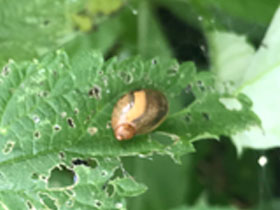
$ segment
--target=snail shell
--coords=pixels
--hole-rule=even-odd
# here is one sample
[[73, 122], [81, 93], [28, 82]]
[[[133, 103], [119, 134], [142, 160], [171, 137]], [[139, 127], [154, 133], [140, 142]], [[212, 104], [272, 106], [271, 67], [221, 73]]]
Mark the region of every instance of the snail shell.
[[130, 92], [121, 97], [114, 107], [112, 115], [112, 127], [114, 131], [115, 137], [119, 140], [126, 140], [131, 139], [134, 135], [147, 133], [153, 130], [161, 124], [164, 120], [167, 115], [168, 111], [168, 102], [165, 96], [160, 92], [155, 90], [147, 89], [143, 89]]

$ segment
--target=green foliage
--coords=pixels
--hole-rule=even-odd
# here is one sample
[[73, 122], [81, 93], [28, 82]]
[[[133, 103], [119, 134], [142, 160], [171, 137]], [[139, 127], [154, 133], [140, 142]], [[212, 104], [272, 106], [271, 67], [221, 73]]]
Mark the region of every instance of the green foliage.
[[[99, 195], [98, 200], [102, 201], [102, 208], [112, 208], [113, 202], [121, 202], [120, 197], [138, 194], [146, 189], [142, 186], [131, 181], [129, 177], [117, 178], [109, 181], [117, 167], [121, 167], [116, 158], [121, 156], [142, 155], [150, 155], [154, 153], [170, 155], [175, 160], [179, 161], [180, 156], [194, 150], [190, 143], [195, 140], [223, 135], [230, 135], [249, 126], [258, 123], [256, 116], [250, 110], [251, 105], [244, 96], [233, 98], [227, 94], [220, 94], [213, 88], [214, 82], [210, 74], [202, 73], [196, 75], [193, 63], [186, 63], [179, 65], [175, 60], [171, 60], [162, 62], [158, 59], [143, 61], [139, 58], [133, 58], [120, 61], [115, 58], [105, 62], [99, 53], [85, 53], [70, 61], [65, 53], [60, 51], [48, 55], [39, 61], [17, 63], [12, 60], [4, 67], [1, 78], [1, 146], [2, 150], [0, 171], [4, 182], [1, 189], [16, 192], [29, 188], [33, 194], [29, 194], [30, 203], [37, 207], [43, 206], [39, 202], [35, 202], [42, 193], [54, 201], [54, 205], [66, 208], [69, 197], [63, 195], [66, 188], [57, 191], [44, 186], [53, 168], [63, 166], [69, 169], [73, 166], [70, 158], [95, 158], [99, 156], [115, 158], [101, 161], [97, 158], [98, 168], [93, 169], [82, 166], [77, 166], [71, 169], [77, 178], [76, 183], [70, 187], [76, 195], [72, 205], [83, 206], [85, 201], [91, 206], [95, 205], [92, 199], [86, 199], [81, 192], [84, 185], [89, 186], [92, 192]], [[140, 88], [148, 88], [157, 89], [165, 93], [169, 101], [170, 109], [169, 116], [163, 125], [154, 133], [136, 136], [129, 142], [119, 142], [115, 140], [110, 125], [111, 112], [114, 104], [123, 94], [131, 90]], [[192, 88], [191, 92], [195, 98], [187, 108], [179, 103], [182, 96], [182, 91], [187, 85]], [[113, 198], [106, 196], [105, 192], [95, 185], [104, 186], [107, 181], [115, 187], [115, 193]], [[242, 106], [237, 109], [228, 109], [221, 100], [226, 98], [235, 100]], [[10, 206], [5, 193], [1, 197], [6, 206]], [[16, 176], [10, 176], [16, 169], [21, 171], [20, 177]], [[35, 172], [40, 178], [35, 182], [32, 178]], [[61, 158], [61, 154], [67, 157], [68, 162]], [[17, 205], [22, 205], [19, 197]]]
[[[220, 83], [227, 82], [233, 82], [232, 90], [238, 93], [243, 92], [253, 100], [253, 109], [258, 115], [261, 118], [263, 130], [259, 128], [253, 127], [247, 131], [244, 131], [234, 136], [233, 139], [239, 152], [245, 147], [263, 149], [274, 147], [280, 145], [279, 120], [278, 110], [280, 105], [279, 97], [272, 97], [273, 95], [277, 95], [279, 84], [278, 80], [279, 76], [279, 58], [280, 60], [279, 53], [280, 50], [279, 45], [280, 27], [279, 23], [280, 19], [280, 9], [278, 9], [268, 30], [260, 48], [255, 52], [252, 46], [245, 41], [244, 37], [240, 37], [231, 34], [218, 32], [210, 33], [209, 37], [212, 48], [212, 54], [213, 70], [216, 71]], [[233, 41], [236, 45], [232, 45]]]
[[248, 35], [250, 39], [255, 40], [260, 40], [265, 32], [267, 26], [271, 20], [272, 16], [276, 9], [279, 4], [279, 0], [270, 0], [266, 1], [258, 0], [250, 1], [252, 0], [237, 0], [233, 1], [213, 0], [202, 0], [182, 1], [178, 0], [174, 1], [164, 0], [156, 0], [158, 4], [168, 8], [175, 14], [182, 19], [195, 27], [199, 27], [209, 29], [214, 29], [239, 32], [239, 33]]
[[[279, 72], [279, 8], [259, 48], [257, 47], [278, 4], [278, 0], [260, 1], [213, 1], [121, 0], [88, 0], [30, 1], [1, 0], [0, 6], [0, 209], [7, 209], [156, 209], [236, 209], [231, 205], [261, 209], [277, 209], [278, 199], [271, 200], [264, 195], [277, 192], [277, 168], [279, 163], [269, 158], [279, 154], [267, 156], [268, 163], [261, 166], [260, 159], [266, 156], [256, 151], [247, 151], [243, 148], [265, 149], [279, 146], [278, 100], [277, 96]], [[151, 133], [135, 136], [131, 141], [119, 142], [114, 137], [110, 123], [113, 106], [122, 95], [132, 90], [143, 88], [157, 89], [167, 96], [170, 108], [167, 118], [161, 126]], [[235, 148], [244, 153], [240, 161], [236, 159]], [[222, 141], [201, 141], [206, 139], [214, 139]], [[185, 60], [195, 60], [196, 65]], [[173, 59], [174, 54], [182, 63]], [[211, 62], [207, 66], [208, 56]], [[229, 139], [235, 144], [234, 148]], [[208, 41], [209, 53], [206, 45]]]
[[[11, 58], [19, 60], [27, 59], [43, 55], [51, 50], [53, 50], [71, 41], [78, 36], [84, 36], [79, 31], [90, 31], [94, 25], [101, 22], [105, 19], [98, 16], [99, 13], [108, 15], [122, 6], [123, 1], [114, 1], [114, 3], [110, 0], [103, 1], [85, 0], [74, 1], [70, 0], [60, 0], [51, 2], [46, 0], [38, 1], [22, 0], [24, 1], [8, 0], [4, 0], [0, 2], [0, 46], [1, 50], [0, 63], [1, 64]], [[75, 31], [75, 26], [79, 29]]]

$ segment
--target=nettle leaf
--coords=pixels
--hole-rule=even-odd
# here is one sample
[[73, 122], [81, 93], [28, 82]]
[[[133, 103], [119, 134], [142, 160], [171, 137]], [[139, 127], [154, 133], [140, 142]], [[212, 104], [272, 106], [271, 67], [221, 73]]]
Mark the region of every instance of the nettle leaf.
[[[259, 123], [258, 119], [250, 109], [251, 104], [247, 97], [241, 95], [234, 97], [226, 93], [220, 93], [215, 90], [213, 76], [209, 73], [196, 73], [194, 65], [190, 62], [179, 65], [176, 60], [162, 60], [156, 59], [145, 61], [138, 57], [121, 60], [113, 58], [105, 62], [102, 56], [96, 52], [78, 54], [71, 62], [63, 51], [57, 51], [46, 56], [39, 61], [17, 63], [12, 60], [3, 67], [0, 79], [0, 150], [0, 204], [5, 208], [21, 209], [24, 204], [28, 209], [37, 208], [66, 209], [124, 209], [126, 205], [123, 197], [136, 196], [145, 191], [146, 187], [138, 183], [131, 177], [125, 171], [119, 158], [125, 156], [136, 156], [144, 157], [154, 154], [168, 155], [178, 162], [181, 155], [194, 151], [191, 141], [208, 138], [217, 138], [221, 135], [232, 135], [238, 131]], [[145, 135], [137, 135], [130, 141], [120, 142], [115, 139], [110, 124], [112, 109], [117, 100], [124, 94], [133, 89], [150, 88], [159, 90], [165, 94], [169, 102], [170, 110], [166, 121], [155, 131]], [[235, 101], [234, 106], [228, 102]]]

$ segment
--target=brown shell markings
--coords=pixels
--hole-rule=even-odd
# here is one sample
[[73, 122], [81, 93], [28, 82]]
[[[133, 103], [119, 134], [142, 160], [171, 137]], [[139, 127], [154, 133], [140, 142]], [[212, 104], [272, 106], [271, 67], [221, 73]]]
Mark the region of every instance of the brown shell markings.
[[112, 115], [112, 121], [111, 121], [115, 136], [119, 140], [127, 140], [138, 134], [144, 134], [149, 132], [153, 130], [157, 127], [163, 122], [167, 115], [168, 111], [168, 102], [165, 96], [160, 92], [156, 90], [147, 89], [143, 89], [130, 92], [121, 97], [114, 107]]

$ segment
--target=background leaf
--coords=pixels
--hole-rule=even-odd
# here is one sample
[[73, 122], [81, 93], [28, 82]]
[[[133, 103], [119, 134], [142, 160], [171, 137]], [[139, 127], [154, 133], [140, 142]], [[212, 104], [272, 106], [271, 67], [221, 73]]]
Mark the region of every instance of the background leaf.
[[31, 58], [35, 56], [41, 55], [56, 47], [61, 45], [74, 37], [73, 24], [71, 18], [72, 14], [79, 11], [82, 7], [85, 1], [76, 1], [76, 2], [65, 0], [61, 0], [51, 3], [48, 1], [30, 1], [26, 0], [18, 2], [19, 1], [11, 1], [3, 0], [0, 4], [0, 17], [1, 15], [0, 24], [0, 40], [1, 40], [0, 44], [2, 51], [0, 60], [6, 62], [9, 58], [20, 59]]
[[231, 89], [236, 88], [240, 86], [242, 82], [246, 69], [252, 60], [252, 58], [254, 55], [255, 51], [254, 47], [250, 45], [247, 41], [245, 36], [238, 35], [228, 32], [217, 31], [209, 32], [208, 37], [210, 46], [210, 50], [212, 71], [216, 72], [218, 85], [222, 88], [224, 83], [233, 83]]
[[[213, 56], [214, 69], [221, 80], [225, 82], [232, 81], [235, 87], [230, 87], [233, 91], [236, 87], [238, 92], [243, 92], [253, 100], [253, 109], [258, 115], [261, 118], [263, 130], [254, 126], [247, 131], [239, 133], [233, 137], [233, 139], [239, 151], [247, 147], [251, 148], [264, 149], [279, 146], [278, 118], [277, 116], [279, 104], [277, 97], [273, 97], [277, 92], [279, 73], [279, 30], [279, 9], [278, 9], [263, 41], [257, 52], [253, 54], [253, 49], [250, 45], [246, 43], [242, 37], [237, 38], [233, 35], [227, 35], [220, 33], [215, 33], [210, 36], [210, 41], [213, 46]], [[235, 48], [230, 42], [240, 43], [242, 47]], [[220, 49], [221, 44], [225, 46], [226, 50], [225, 51]], [[216, 42], [218, 38], [223, 41]]]

